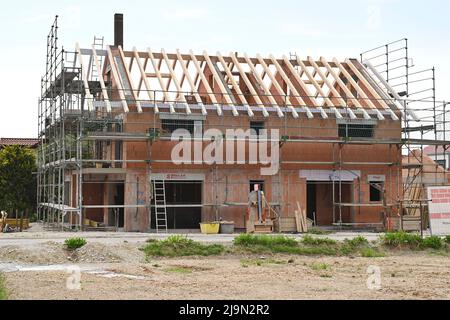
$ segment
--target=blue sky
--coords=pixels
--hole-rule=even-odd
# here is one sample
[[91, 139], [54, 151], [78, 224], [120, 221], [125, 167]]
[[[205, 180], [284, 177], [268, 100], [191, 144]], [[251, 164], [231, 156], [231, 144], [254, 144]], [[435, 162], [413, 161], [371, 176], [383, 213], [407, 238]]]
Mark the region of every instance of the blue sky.
[[2, 98], [0, 106], [0, 137], [33, 137], [37, 135], [37, 101], [40, 91], [40, 78], [45, 68], [46, 36], [56, 14], [60, 16], [60, 42], [68, 50], [73, 50], [76, 42], [80, 42], [82, 47], [90, 47], [94, 36], [104, 36], [109, 44], [113, 42], [113, 13], [118, 12], [125, 13], [125, 49], [150, 47], [155, 50], [164, 48], [169, 51], [179, 48], [183, 51], [191, 49], [197, 52], [207, 49], [211, 54], [219, 50], [225, 53], [232, 51], [278, 55], [296, 52], [301, 57], [309, 55], [315, 57], [323, 56], [330, 58], [359, 57], [360, 52], [407, 36], [410, 43], [410, 54], [414, 59], [414, 63], [421, 68], [437, 67], [437, 94], [440, 99], [450, 100], [450, 20], [448, 16], [450, 1], [365, 0], [361, 1], [291, 1], [287, 0], [269, 1], [210, 1], [142, 1], [138, 0], [120, 1], [63, 1], [25, 1], [17, 0], [3, 4], [0, 14], [0, 91]]

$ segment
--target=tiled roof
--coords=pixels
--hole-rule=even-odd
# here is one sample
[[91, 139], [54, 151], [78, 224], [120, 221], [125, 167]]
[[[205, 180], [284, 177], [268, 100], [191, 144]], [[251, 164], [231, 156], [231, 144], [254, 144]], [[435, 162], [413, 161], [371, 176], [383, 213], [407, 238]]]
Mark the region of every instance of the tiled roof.
[[18, 145], [23, 146], [35, 147], [36, 146], [39, 144], [39, 140], [38, 139], [30, 138], [0, 138], [0, 146]]
[[437, 148], [436, 150], [436, 146], [432, 145], [424, 148], [424, 154], [428, 155], [441, 154], [446, 154], [450, 153], [450, 149], [444, 150], [445, 149], [441, 146], [437, 146]]

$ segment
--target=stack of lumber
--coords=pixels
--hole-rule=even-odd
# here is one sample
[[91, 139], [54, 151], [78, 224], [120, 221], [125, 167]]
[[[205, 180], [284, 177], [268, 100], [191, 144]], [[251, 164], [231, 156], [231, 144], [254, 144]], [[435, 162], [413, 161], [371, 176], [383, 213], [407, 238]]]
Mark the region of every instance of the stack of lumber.
[[307, 233], [308, 231], [308, 226], [307, 215], [306, 210], [302, 209], [299, 202], [297, 202], [297, 210], [294, 211], [295, 215], [296, 227], [296, 231], [300, 233]]

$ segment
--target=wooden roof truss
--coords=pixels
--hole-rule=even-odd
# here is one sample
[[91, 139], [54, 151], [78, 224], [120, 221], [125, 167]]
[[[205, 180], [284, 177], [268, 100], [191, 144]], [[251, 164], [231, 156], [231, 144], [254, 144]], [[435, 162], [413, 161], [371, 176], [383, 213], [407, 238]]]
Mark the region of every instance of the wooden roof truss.
[[[366, 119], [376, 118], [381, 121], [387, 116], [394, 120], [399, 120], [395, 99], [389, 100], [366, 78], [368, 73], [363, 71], [364, 66], [354, 59], [347, 59], [341, 63], [335, 58], [328, 60], [322, 57], [318, 60], [308, 57], [304, 61], [297, 56], [288, 58], [285, 54], [280, 60], [271, 55], [265, 58], [258, 54], [253, 59], [246, 54], [239, 55], [232, 53], [225, 57], [218, 51], [214, 57], [205, 51], [200, 55], [196, 55], [191, 51], [187, 54], [183, 54], [178, 50], [174, 53], [167, 53], [164, 49], [157, 53], [149, 49], [140, 52], [135, 48], [131, 51], [125, 51], [120, 47], [108, 47], [104, 50], [98, 50], [93, 45], [91, 49], [82, 49], [77, 45], [78, 63], [81, 67], [85, 94], [89, 110], [93, 109], [94, 96], [90, 91], [89, 84], [91, 63], [103, 77], [99, 77], [102, 99], [108, 112], [120, 105], [124, 112], [128, 112], [131, 105], [135, 106], [137, 112], [143, 112], [144, 107], [153, 107], [154, 113], [159, 113], [163, 108], [171, 113], [183, 113], [190, 114], [198, 110], [204, 115], [214, 109], [218, 115], [228, 112], [237, 117], [244, 112], [251, 117], [261, 113], [264, 117], [269, 117], [271, 112], [281, 118], [285, 116], [314, 118], [318, 116], [326, 120], [331, 114], [339, 119], [347, 116], [351, 119], [361, 118]], [[112, 88], [107, 88], [106, 78], [112, 83]], [[100, 66], [100, 61], [104, 61], [104, 65]], [[84, 64], [89, 60], [89, 66]]]

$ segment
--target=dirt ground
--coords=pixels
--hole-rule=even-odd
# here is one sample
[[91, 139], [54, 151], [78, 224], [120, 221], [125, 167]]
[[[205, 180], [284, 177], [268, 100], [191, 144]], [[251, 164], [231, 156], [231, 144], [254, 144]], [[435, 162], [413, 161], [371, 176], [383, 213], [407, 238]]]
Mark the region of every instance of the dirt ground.
[[[145, 261], [144, 254], [139, 249], [145, 243], [123, 241], [109, 245], [102, 243], [89, 243], [76, 254], [70, 254], [57, 242], [39, 243], [35, 246], [0, 246], [0, 270], [4, 273], [10, 299], [113, 299], [161, 299], [165, 300], [178, 299], [333, 299], [450, 299], [450, 257], [426, 252], [396, 252], [380, 258], [344, 257], [314, 257], [277, 255], [271, 256], [227, 256], [203, 258], [164, 258]], [[81, 267], [81, 290], [68, 290], [66, 284], [69, 275], [64, 267], [74, 265]], [[381, 288], [377, 290], [368, 289], [367, 282], [368, 277], [367, 268], [372, 265], [379, 267], [381, 272]], [[51, 266], [45, 270], [39, 266]]]

